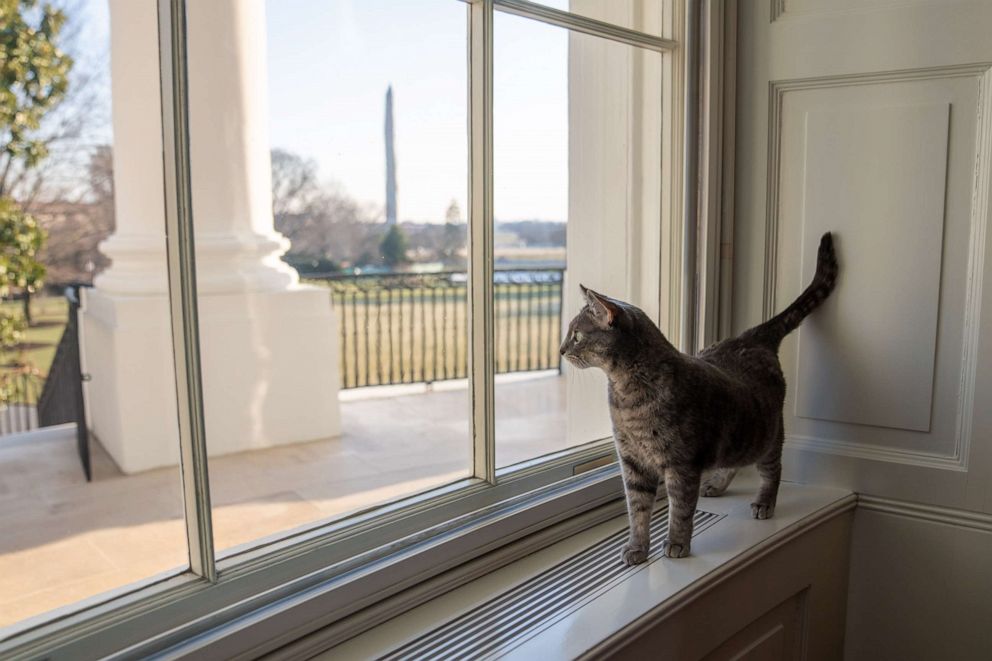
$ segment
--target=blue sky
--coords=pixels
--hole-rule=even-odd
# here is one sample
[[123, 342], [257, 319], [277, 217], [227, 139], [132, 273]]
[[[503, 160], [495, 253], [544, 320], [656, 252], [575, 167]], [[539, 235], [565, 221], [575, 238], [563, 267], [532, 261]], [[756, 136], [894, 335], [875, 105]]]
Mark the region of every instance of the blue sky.
[[[381, 207], [384, 199], [383, 95], [391, 83], [394, 91], [400, 219], [439, 221], [453, 198], [465, 213], [467, 172], [467, 5], [456, 0], [270, 0], [266, 3], [272, 145], [316, 159], [324, 176], [361, 201]], [[564, 221], [566, 208], [565, 174], [567, 165], [566, 82], [567, 38], [562, 30], [499, 14], [495, 26], [495, 102], [496, 216], [501, 219], [537, 218]]]
[[[400, 220], [441, 221], [452, 199], [467, 213], [467, 5], [459, 0], [266, 0], [270, 129], [270, 144], [317, 161], [321, 178], [370, 207], [384, 206], [384, 96], [388, 84], [394, 88]], [[567, 36], [564, 30], [497, 12], [495, 27], [494, 105], [495, 213], [500, 220], [532, 219], [565, 220], [567, 203]], [[61, 0], [81, 23], [74, 55], [109, 75], [109, 19], [106, 0]], [[95, 126], [87, 143], [110, 134], [108, 126]], [[109, 120], [109, 84], [104, 115]], [[545, 3], [562, 6], [566, 0]]]

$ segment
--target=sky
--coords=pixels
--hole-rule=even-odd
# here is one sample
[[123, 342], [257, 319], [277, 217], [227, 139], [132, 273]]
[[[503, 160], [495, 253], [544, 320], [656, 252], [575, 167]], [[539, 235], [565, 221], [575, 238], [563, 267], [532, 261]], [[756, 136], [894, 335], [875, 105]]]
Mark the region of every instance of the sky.
[[[318, 161], [321, 175], [360, 201], [382, 208], [385, 196], [384, 99], [387, 86], [393, 85], [399, 216], [401, 220], [441, 221], [450, 202], [455, 199], [464, 217], [467, 210], [467, 4], [454, 0], [270, 0], [266, 3], [271, 144]], [[500, 14], [495, 24], [494, 106], [495, 214], [501, 220], [533, 219], [564, 220], [566, 215], [567, 121], [567, 38], [563, 30]]]
[[[399, 216], [401, 221], [442, 222], [453, 199], [467, 215], [467, 98], [467, 4], [456, 0], [266, 0], [267, 73], [269, 93], [270, 147], [286, 149], [317, 163], [321, 180], [373, 209], [382, 210], [385, 200], [384, 100], [387, 87], [393, 85]], [[567, 210], [567, 31], [498, 12], [494, 26], [494, 207], [497, 220], [535, 219], [565, 221]], [[87, 71], [102, 69], [109, 79], [109, 14], [106, 0], [60, 0], [80, 29], [72, 52]], [[105, 104], [87, 141], [104, 142], [110, 138], [110, 85], [106, 85]], [[545, 3], [562, 6], [566, 0]]]

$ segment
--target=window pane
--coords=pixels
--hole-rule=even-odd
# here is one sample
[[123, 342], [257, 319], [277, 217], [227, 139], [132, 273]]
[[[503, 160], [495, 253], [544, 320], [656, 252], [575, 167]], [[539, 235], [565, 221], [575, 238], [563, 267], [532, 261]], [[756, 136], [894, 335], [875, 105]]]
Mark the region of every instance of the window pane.
[[466, 4], [449, 1], [283, 1], [189, 3], [188, 12], [192, 182], [206, 426], [216, 547], [221, 553], [258, 540], [467, 477], [472, 467], [466, 368], [466, 236], [467, 137]]
[[[53, 41], [74, 59], [70, 66], [49, 61], [55, 79], [68, 75], [64, 99], [41, 115], [39, 128], [29, 134], [47, 144], [48, 155], [34, 166], [22, 158], [1, 161], [5, 237], [12, 228], [31, 233], [19, 209], [30, 213], [46, 234], [35, 258], [45, 267], [44, 281], [35, 281], [24, 302], [25, 286], [7, 287], [2, 308], [5, 326], [12, 319], [24, 326], [19, 337], [3, 334], [0, 407], [0, 627], [186, 566], [187, 554], [178, 464], [179, 452], [170, 314], [166, 270], [157, 12], [154, 3], [90, 1], [61, 3], [67, 22]], [[80, 285], [81, 309], [64, 296], [69, 285]], [[12, 265], [23, 275], [31, 275], [30, 259]], [[25, 10], [27, 23], [37, 25], [41, 11]], [[91, 433], [76, 436], [84, 414]], [[86, 479], [85, 463], [90, 462], [92, 481]], [[6, 258], [15, 247], [5, 244], [2, 251]], [[89, 379], [83, 386], [78, 362]], [[5, 15], [4, 30], [15, 22]], [[8, 125], [0, 133], [10, 140]]]
[[610, 436], [605, 379], [599, 369], [579, 370], [560, 360], [558, 347], [569, 321], [584, 304], [578, 283], [639, 306], [653, 318], [658, 319], [658, 251], [644, 246], [660, 246], [661, 124], [660, 54], [566, 30], [511, 15], [496, 14], [494, 29], [494, 190], [496, 275], [495, 304], [497, 353], [496, 402], [497, 466], [504, 466]]
[[533, 0], [538, 4], [544, 5], [583, 16], [656, 36], [662, 36], [662, 24], [664, 13], [665, 0]]

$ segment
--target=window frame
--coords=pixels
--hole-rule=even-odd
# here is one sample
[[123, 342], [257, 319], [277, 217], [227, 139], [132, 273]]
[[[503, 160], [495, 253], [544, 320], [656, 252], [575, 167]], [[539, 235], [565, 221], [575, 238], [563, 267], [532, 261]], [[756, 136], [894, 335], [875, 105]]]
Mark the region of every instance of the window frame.
[[[474, 476], [338, 520], [322, 521], [264, 538], [222, 557], [214, 557], [199, 351], [187, 115], [185, 0], [158, 0], [168, 259], [181, 452], [181, 467], [190, 567], [154, 577], [17, 624], [0, 644], [0, 654], [21, 657], [53, 656], [86, 657], [122, 653], [138, 657], [166, 650], [231, 654], [239, 649], [259, 650], [257, 636], [289, 632], [297, 637], [449, 570], [541, 530], [546, 543], [555, 542], [555, 531], [591, 526], [622, 511], [622, 487], [616, 462], [596, 467], [614, 455], [609, 437], [502, 469], [496, 469], [494, 404], [493, 209], [493, 18], [496, 11], [662, 53], [662, 158], [661, 279], [658, 322], [676, 346], [691, 350], [695, 337], [695, 223], [679, 219], [696, 218], [694, 173], [695, 123], [693, 36], [700, 12], [696, 0], [662, 0], [664, 38], [522, 0], [461, 0], [467, 4], [469, 100], [469, 318], [470, 338], [469, 371]], [[514, 557], [506, 553], [482, 563], [488, 570]]]

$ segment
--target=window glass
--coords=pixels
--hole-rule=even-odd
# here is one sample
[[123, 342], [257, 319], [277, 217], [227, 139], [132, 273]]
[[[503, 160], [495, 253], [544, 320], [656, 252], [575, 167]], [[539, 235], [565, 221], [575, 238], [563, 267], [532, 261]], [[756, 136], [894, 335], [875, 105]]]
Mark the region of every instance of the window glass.
[[[47, 2], [27, 9], [24, 2], [2, 16], [4, 49], [17, 34], [51, 83], [30, 103], [21, 81], [5, 76], [1, 91], [15, 91], [23, 118], [34, 113], [38, 123], [20, 144], [12, 135], [12, 122], [0, 119], [0, 249], [4, 271], [0, 309], [0, 613], [0, 630], [29, 618], [115, 589], [185, 569], [187, 554], [178, 464], [179, 450], [172, 341], [166, 263], [157, 13], [154, 3], [56, 2], [66, 21], [57, 32], [28, 32], [30, 26], [39, 27]], [[110, 32], [110, 19], [129, 28]], [[5, 96], [3, 118], [10, 117]], [[46, 39], [59, 50], [47, 51]]]
[[611, 429], [606, 402], [605, 376], [597, 369], [579, 370], [560, 359], [559, 346], [568, 323], [584, 304], [578, 284], [635, 304], [657, 320], [658, 259], [643, 264], [640, 256], [643, 245], [660, 245], [661, 124], [660, 99], [661, 54], [497, 12], [494, 27], [494, 207], [495, 221], [496, 415], [497, 465], [501, 467], [610, 436]]
[[466, 253], [467, 121], [466, 4], [447, 0], [294, 2], [188, 3], [188, 18], [192, 188], [205, 414], [215, 543], [220, 555], [264, 538], [406, 496], [468, 476], [472, 470], [467, 378]]

